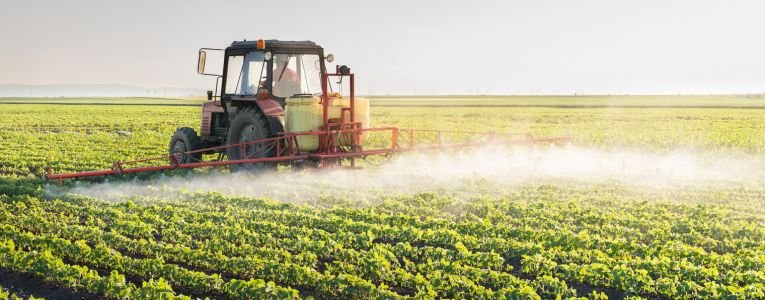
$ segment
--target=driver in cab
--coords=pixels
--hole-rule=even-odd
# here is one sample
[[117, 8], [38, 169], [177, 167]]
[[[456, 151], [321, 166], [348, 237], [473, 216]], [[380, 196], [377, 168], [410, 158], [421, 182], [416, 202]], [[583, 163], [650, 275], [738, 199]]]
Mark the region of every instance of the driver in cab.
[[289, 67], [288, 64], [289, 56], [285, 54], [278, 54], [274, 56], [273, 85], [273, 95], [283, 98], [286, 98], [300, 93], [300, 78], [296, 71]]

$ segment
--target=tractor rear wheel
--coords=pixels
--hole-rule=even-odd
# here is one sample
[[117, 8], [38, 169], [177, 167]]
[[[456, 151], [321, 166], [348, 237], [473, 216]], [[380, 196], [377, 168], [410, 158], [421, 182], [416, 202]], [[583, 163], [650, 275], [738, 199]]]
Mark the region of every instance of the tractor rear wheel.
[[[236, 114], [228, 130], [227, 140], [226, 144], [230, 145], [270, 138], [269, 124], [266, 117], [256, 107], [248, 106], [239, 109]], [[260, 158], [276, 156], [276, 151], [275, 142], [270, 142], [266, 143], [259, 143], [247, 145], [243, 147], [231, 147], [226, 149], [229, 160], [234, 160]], [[231, 171], [246, 171], [253, 170], [260, 171], [274, 169], [277, 164], [268, 162], [230, 165]]]
[[176, 161], [181, 164], [193, 163], [201, 161], [202, 157], [202, 153], [183, 154], [183, 153], [200, 149], [199, 148], [200, 140], [196, 132], [191, 128], [187, 127], [183, 127], [177, 129], [171, 138], [169, 145], [169, 155], [175, 155]]

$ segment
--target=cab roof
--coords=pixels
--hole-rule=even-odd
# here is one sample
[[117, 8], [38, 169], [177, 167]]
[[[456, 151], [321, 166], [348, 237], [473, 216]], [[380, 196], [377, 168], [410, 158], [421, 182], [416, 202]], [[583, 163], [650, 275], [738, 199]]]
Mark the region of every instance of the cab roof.
[[[272, 39], [270, 40], [265, 40], [265, 46], [266, 50], [281, 52], [303, 51], [314, 52], [323, 50], [322, 47], [311, 41], [283, 41]], [[257, 40], [248, 41], [247, 39], [242, 41], [234, 41], [226, 50], [253, 50], [257, 49]]]

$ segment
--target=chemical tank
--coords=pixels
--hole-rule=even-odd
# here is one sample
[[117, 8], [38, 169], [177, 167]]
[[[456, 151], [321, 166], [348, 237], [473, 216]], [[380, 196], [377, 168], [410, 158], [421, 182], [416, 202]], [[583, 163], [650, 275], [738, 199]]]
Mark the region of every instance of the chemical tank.
[[[323, 116], [323, 108], [321, 104], [321, 98], [317, 96], [309, 96], [305, 96], [291, 97], [286, 99], [285, 116], [285, 132], [292, 132], [316, 131], [321, 129]], [[361, 122], [363, 128], [368, 128], [369, 124], [369, 103], [368, 99], [356, 97], [354, 106], [355, 110], [354, 118], [356, 122]], [[328, 106], [328, 119], [335, 120], [341, 119], [342, 109], [351, 107], [349, 98], [335, 97], [331, 97]], [[301, 151], [316, 151], [319, 147], [319, 137], [315, 135], [297, 136], [298, 146]], [[350, 144], [350, 137], [344, 137], [339, 140], [340, 144], [346, 146]], [[361, 136], [361, 142], [367, 141], [368, 132], [363, 132]], [[350, 115], [346, 112], [345, 121], [350, 123]]]
[[[369, 122], [370, 118], [369, 113], [369, 100], [365, 98], [355, 97], [354, 110], [355, 108], [354, 120], [357, 122], [361, 122], [363, 128], [369, 128]], [[340, 111], [344, 107], [350, 108], [350, 98], [336, 97], [331, 99], [331, 107], [340, 107]], [[361, 137], [361, 143], [367, 140], [369, 134], [367, 131], [363, 131]], [[350, 115], [346, 113], [345, 118], [346, 122], [350, 122]], [[335, 110], [337, 111], [333, 111], [339, 118], [339, 110]]]
[[[291, 97], [286, 100], [285, 115], [285, 132], [292, 132], [314, 131], [319, 130], [322, 125], [323, 109], [320, 103], [321, 98], [314, 96], [305, 96], [303, 97]], [[313, 151], [318, 149], [319, 145], [319, 137], [316, 135], [297, 136], [298, 147], [302, 151]]]

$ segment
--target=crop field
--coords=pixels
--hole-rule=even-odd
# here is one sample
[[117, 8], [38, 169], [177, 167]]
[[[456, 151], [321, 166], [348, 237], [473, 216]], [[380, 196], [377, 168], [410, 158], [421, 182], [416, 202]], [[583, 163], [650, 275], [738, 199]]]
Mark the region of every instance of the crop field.
[[372, 98], [371, 125], [404, 128], [485, 131], [571, 137], [570, 145], [483, 149], [468, 153], [426, 153], [397, 158], [380, 166], [366, 165], [364, 170], [319, 172], [282, 169], [272, 174], [230, 174], [224, 169], [157, 174], [148, 178], [117, 178], [88, 182], [66, 182], [62, 188], [41, 179], [49, 167], [57, 173], [108, 168], [112, 162], [166, 155], [169, 138], [177, 127], [199, 128], [199, 100], [105, 99], [0, 99], [0, 298], [112, 299], [578, 299], [765, 299], [765, 99], [741, 96], [591, 97], [506, 97], [501, 99], [475, 98], [402, 97]]

